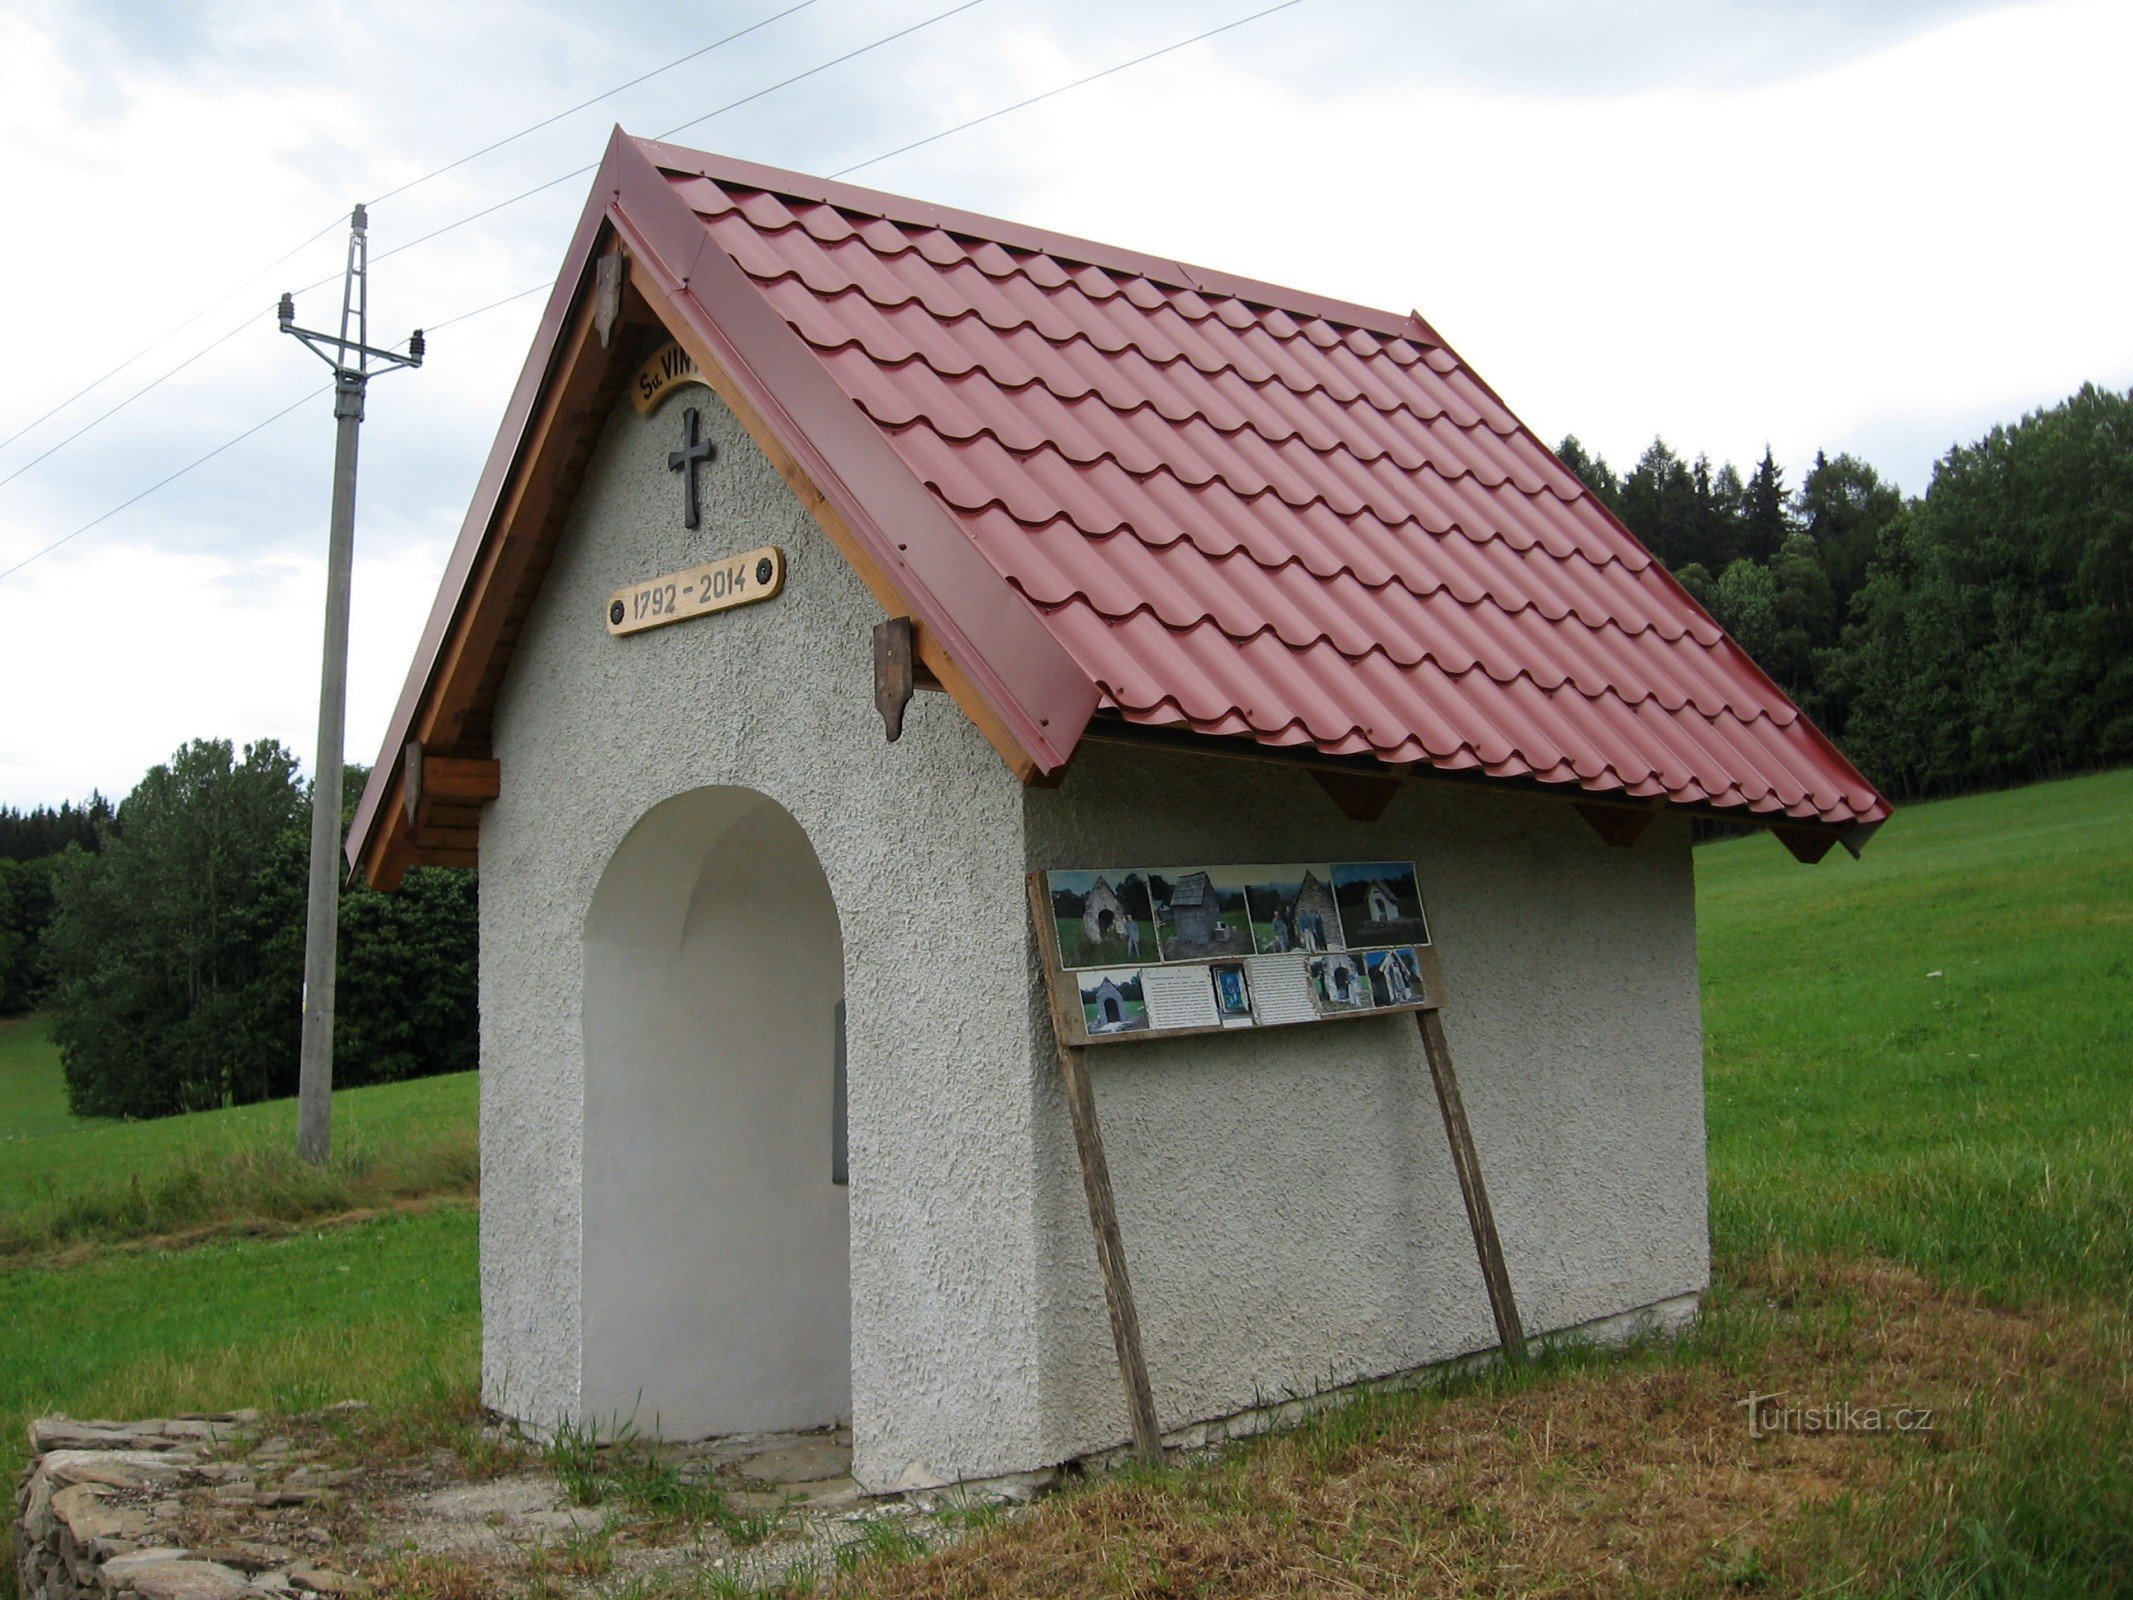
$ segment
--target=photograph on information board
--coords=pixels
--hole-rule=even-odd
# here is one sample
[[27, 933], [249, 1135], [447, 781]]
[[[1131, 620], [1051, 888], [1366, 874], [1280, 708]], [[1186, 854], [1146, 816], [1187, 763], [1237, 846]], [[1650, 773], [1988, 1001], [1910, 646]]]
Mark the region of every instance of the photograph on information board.
[[1426, 944], [1430, 942], [1413, 865], [1406, 862], [1348, 862], [1333, 865], [1334, 889], [1349, 948], [1399, 944]]
[[1345, 946], [1331, 883], [1332, 869], [1325, 864], [1301, 865], [1290, 864], [1236, 869], [1243, 875], [1255, 947], [1260, 954], [1280, 954], [1298, 951], [1313, 953]]
[[1146, 1030], [1149, 1024], [1143, 973], [1138, 967], [1081, 972], [1076, 977], [1086, 1030], [1091, 1036], [1118, 1034]]
[[1310, 958], [1308, 967], [1312, 991], [1321, 1011], [1338, 1012], [1370, 1008], [1371, 1002], [1368, 981], [1360, 957], [1344, 952], [1333, 952]]
[[1054, 871], [1046, 875], [1062, 965], [1074, 969], [1138, 962], [1156, 958], [1155, 923], [1147, 879], [1140, 872]]
[[1184, 868], [1150, 873], [1162, 959], [1170, 962], [1252, 954], [1252, 939], [1242, 880], [1233, 869]]
[[1373, 1003], [1378, 1006], [1397, 1006], [1423, 1001], [1424, 995], [1417, 956], [1411, 946], [1366, 952], [1364, 958]]

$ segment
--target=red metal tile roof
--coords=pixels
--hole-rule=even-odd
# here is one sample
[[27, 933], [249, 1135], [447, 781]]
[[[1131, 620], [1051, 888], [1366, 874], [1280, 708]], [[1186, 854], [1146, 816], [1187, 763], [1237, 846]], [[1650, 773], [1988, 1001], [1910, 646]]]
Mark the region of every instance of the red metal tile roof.
[[747, 169], [747, 180], [652, 146], [677, 193], [995, 566], [1035, 608], [1121, 717], [1319, 750], [1828, 822], [1876, 820], [1887, 811], [1878, 793], [1420, 318], [1365, 310], [880, 195]]
[[631, 138], [617, 132], [473, 508], [350, 845], [367, 848], [401, 741], [412, 736], [538, 396], [558, 328], [583, 287], [599, 230], [616, 228], [780, 434], [1037, 764], [1052, 771], [1072, 752], [1092, 704], [1129, 722], [1349, 757], [1719, 809], [1763, 822], [1878, 823], [1885, 800], [1419, 316], [1388, 313], [853, 187]]

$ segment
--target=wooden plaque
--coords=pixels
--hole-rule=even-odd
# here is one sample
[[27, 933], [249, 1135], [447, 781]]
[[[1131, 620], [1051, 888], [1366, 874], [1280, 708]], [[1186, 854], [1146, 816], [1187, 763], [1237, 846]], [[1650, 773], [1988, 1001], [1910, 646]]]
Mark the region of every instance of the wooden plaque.
[[629, 391], [633, 404], [640, 415], [650, 415], [675, 389], [689, 385], [710, 387], [689, 354], [678, 342], [670, 341], [647, 357], [630, 379]]
[[762, 547], [618, 589], [610, 596], [605, 617], [608, 633], [620, 636], [719, 611], [772, 599], [782, 591], [786, 569], [783, 553], [778, 547]]

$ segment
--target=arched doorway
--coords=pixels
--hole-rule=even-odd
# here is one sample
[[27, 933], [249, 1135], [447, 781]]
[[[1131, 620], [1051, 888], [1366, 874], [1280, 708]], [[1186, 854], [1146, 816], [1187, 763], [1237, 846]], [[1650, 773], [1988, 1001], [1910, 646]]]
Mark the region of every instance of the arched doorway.
[[843, 955], [838, 919], [827, 881], [803, 829], [778, 803], [748, 788], [699, 788], [654, 806], [619, 845], [593, 897], [584, 932], [583, 1419], [608, 1432], [620, 1421], [669, 1438], [817, 1426], [850, 1416], [849, 1213], [838, 1160]]

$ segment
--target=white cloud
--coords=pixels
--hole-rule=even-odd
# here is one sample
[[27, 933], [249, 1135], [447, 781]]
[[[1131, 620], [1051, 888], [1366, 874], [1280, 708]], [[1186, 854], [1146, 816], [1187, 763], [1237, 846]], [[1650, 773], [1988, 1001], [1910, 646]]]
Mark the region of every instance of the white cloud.
[[[1621, 463], [1660, 429], [1679, 447], [1747, 459], [1769, 439], [1796, 475], [1816, 446], [1859, 449], [1915, 492], [1933, 453], [2085, 379], [2133, 383], [2133, 314], [2118, 282], [2132, 227], [2117, 200], [2119, 64], [2133, 55], [2133, 14], [2098, 0], [2029, 5], [1651, 0], [1603, 10], [1565, 0], [1311, 0], [1290, 12], [859, 174], [863, 182], [1400, 309], [1417, 304], [1548, 440], [1572, 429]], [[35, 0], [0, 13], [0, 186], [18, 223], [0, 260], [8, 342], [0, 437], [348, 206], [780, 5], [705, 7], [682, 0], [600, 10], [528, 0], [293, 12], [258, 0], [189, 9]], [[0, 804], [120, 791], [189, 736], [279, 737], [310, 755], [331, 431], [322, 403], [289, 418], [0, 585]], [[1239, 14], [1240, 0], [989, 0], [986, 5], [697, 130], [706, 146], [801, 169], [830, 169]], [[365, 428], [349, 752], [372, 756], [540, 308], [539, 298], [441, 332], [425, 369], [381, 381]], [[64, 534], [273, 411], [325, 375], [265, 314], [275, 292], [336, 273], [342, 236], [337, 227], [88, 401], [0, 453], [0, 476], [251, 310], [252, 327], [0, 493], [0, 569]], [[652, 133], [942, 8], [947, 0], [831, 0], [377, 208], [375, 253], [597, 157], [611, 120]], [[378, 264], [372, 332], [385, 343], [552, 274], [585, 194], [581, 178]], [[302, 297], [305, 321], [331, 318], [331, 288]]]

